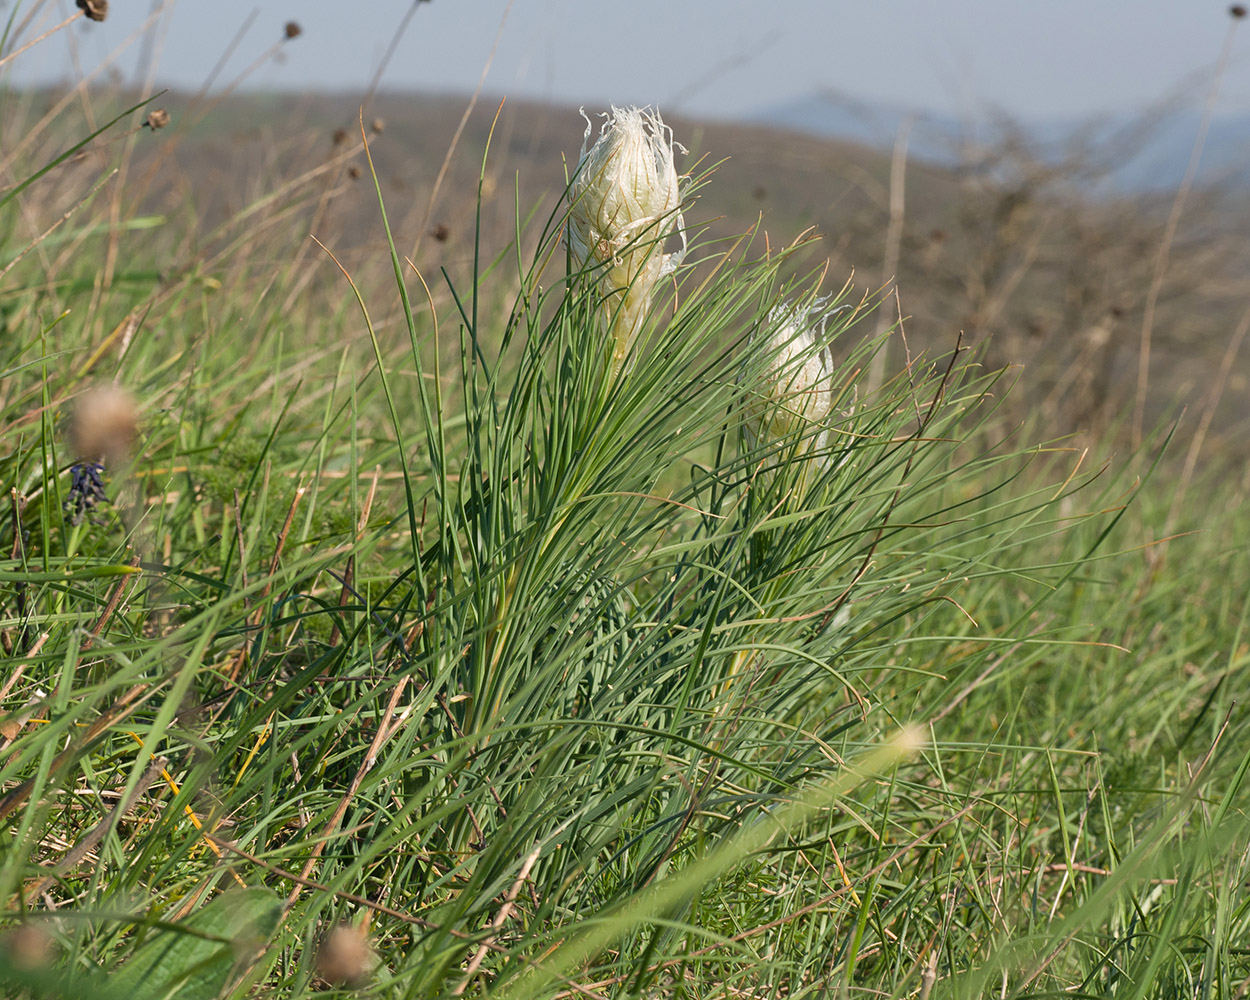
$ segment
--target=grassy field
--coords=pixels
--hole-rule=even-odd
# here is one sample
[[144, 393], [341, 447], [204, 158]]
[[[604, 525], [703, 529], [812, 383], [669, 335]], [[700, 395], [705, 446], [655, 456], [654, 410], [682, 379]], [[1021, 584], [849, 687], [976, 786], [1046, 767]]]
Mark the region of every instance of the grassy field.
[[[219, 109], [191, 107], [161, 130], [120, 94], [0, 92], [0, 643], [0, 980], [11, 997], [597, 997], [1244, 997], [1250, 989], [1250, 855], [1247, 834], [1250, 482], [1196, 419], [1150, 433], [1136, 452], [1060, 420], [1063, 373], [999, 368], [1012, 340], [987, 346], [934, 335], [906, 346], [872, 278], [850, 277], [851, 246], [803, 240], [798, 220], [733, 225], [716, 201], [754, 206], [777, 196], [737, 180], [729, 137], [679, 123], [676, 138], [708, 158], [681, 160], [687, 254], [661, 281], [621, 363], [608, 262], [578, 261], [562, 240], [582, 121], [570, 114], [556, 143], [478, 108], [435, 195], [445, 145], [414, 147], [394, 121], [344, 120], [345, 135], [265, 131], [231, 161]], [[1051, 316], [1056, 341], [1084, 317], [1045, 313], [1057, 270], [1018, 215], [981, 237], [970, 223], [959, 273], [983, 273], [986, 299]], [[617, 247], [631, 261], [677, 251], [672, 214]], [[517, 182], [494, 165], [521, 137], [547, 173]], [[1130, 241], [1088, 258], [1109, 271], [1162, 226], [1143, 208]], [[924, 281], [923, 248], [910, 247], [900, 293], [947, 309]], [[178, 163], [211, 139], [222, 184], [207, 188]], [[1200, 400], [1220, 400], [1231, 365], [1210, 364]], [[419, 147], [426, 161], [402, 188], [397, 157]], [[1090, 220], [1067, 202], [1042, 200], [1043, 215]], [[1186, 342], [1162, 310], [1160, 343]], [[885, 379], [870, 385], [873, 355], [885, 349]], [[1238, 334], [1214, 325], [1217, 359]], [[786, 392], [813, 370], [821, 388]]]

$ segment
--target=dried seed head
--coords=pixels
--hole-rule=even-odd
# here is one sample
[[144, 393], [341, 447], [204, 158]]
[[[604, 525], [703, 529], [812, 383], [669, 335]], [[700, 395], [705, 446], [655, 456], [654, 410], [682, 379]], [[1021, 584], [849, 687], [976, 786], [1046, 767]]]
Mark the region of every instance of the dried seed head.
[[108, 13], [108, 0], [77, 0], [76, 4], [77, 8], [83, 11], [88, 19], [99, 22], [104, 21]]
[[432, 237], [439, 243], [444, 243], [449, 239], [450, 233], [449, 227], [444, 223], [438, 223], [431, 232]]
[[302, 34], [302, 28], [298, 22], [294, 21], [288, 21], [284, 27], [284, 36], [287, 41], [298, 37]]
[[102, 462], [106, 465], [111, 466], [124, 462], [128, 457], [138, 430], [138, 411], [133, 397], [123, 389], [110, 386], [88, 390], [77, 400], [70, 425], [70, 442], [78, 460], [88, 462]]
[[356, 180], [360, 178], [362, 174], [361, 168], [354, 164], [348, 167], [347, 171], [348, 177], [352, 180]]
[[1244, 5], [1239, 4], [1235, 4], [1229, 7], [1229, 15], [1235, 19], [1242, 19], [1246, 17], [1247, 9]]
[[347, 129], [343, 128], [336, 128], [332, 136], [333, 145], [337, 147], [346, 143], [349, 136]]
[[375, 117], [371, 123], [371, 132], [374, 134], [379, 134], [383, 133], [386, 127], [386, 123], [384, 119], [380, 117]]
[[166, 126], [170, 123], [170, 115], [165, 109], [159, 108], [150, 112], [146, 119], [145, 123], [153, 132]]
[[381, 963], [369, 940], [367, 925], [338, 924], [331, 928], [322, 941], [316, 956], [316, 969], [321, 978], [335, 986], [357, 987], [366, 983]]
[[665, 253], [658, 243], [683, 225], [679, 210], [681, 198], [672, 134], [659, 115], [648, 109], [613, 107], [594, 144], [586, 149], [593, 129], [588, 118], [577, 172], [569, 191], [571, 202], [565, 235], [573, 258], [580, 268], [603, 266], [598, 279], [603, 299], [602, 312], [614, 343], [614, 360], [619, 367], [645, 318], [656, 283], [679, 266], [685, 247], [676, 253]]
[[30, 972], [48, 968], [52, 962], [53, 952], [53, 940], [45, 929], [38, 925], [25, 923], [4, 933], [0, 938], [0, 949], [7, 958], [12, 967], [19, 970]]

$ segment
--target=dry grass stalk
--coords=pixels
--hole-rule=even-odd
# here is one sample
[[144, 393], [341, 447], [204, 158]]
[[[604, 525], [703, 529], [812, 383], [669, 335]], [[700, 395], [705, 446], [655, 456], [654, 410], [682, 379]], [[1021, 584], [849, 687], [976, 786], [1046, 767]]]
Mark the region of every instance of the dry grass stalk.
[[1238, 18], [1236, 14], [1228, 29], [1204, 108], [1202, 119], [1191, 152], [1190, 158], [1167, 221], [1155, 261], [1153, 273], [1147, 295], [1141, 330], [1138, 363], [1137, 385], [1132, 430], [1133, 449], [1139, 448], [1142, 440], [1147, 392], [1149, 383], [1154, 314], [1172, 246], [1186, 201], [1193, 186], [1213, 115], [1220, 85], [1229, 63]]

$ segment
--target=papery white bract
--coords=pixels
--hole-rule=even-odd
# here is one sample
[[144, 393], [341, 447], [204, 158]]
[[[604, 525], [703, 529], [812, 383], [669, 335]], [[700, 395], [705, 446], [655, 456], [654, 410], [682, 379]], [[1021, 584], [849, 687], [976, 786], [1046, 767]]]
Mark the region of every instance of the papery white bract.
[[772, 308], [766, 321], [767, 341], [765, 348], [769, 355], [768, 370], [757, 389], [758, 395], [753, 411], [755, 430], [761, 438], [784, 438], [803, 431], [811, 425], [823, 424], [832, 412], [836, 399], [832, 353], [824, 338], [824, 313], [819, 302], [811, 308], [785, 304]]
[[804, 303], [783, 303], [772, 308], [762, 326], [752, 338], [753, 349], [767, 358], [764, 368], [756, 378], [743, 429], [746, 445], [752, 449], [762, 442], [791, 439], [798, 452], [811, 455], [824, 468], [839, 468], [848, 461], [850, 452], [842, 447], [846, 432], [833, 426], [835, 419], [852, 417], [856, 405], [839, 406], [840, 391], [835, 383], [837, 372], [826, 329], [832, 316], [852, 306], [829, 307], [827, 297]]
[[657, 282], [680, 264], [685, 248], [672, 254], [663, 252], [662, 240], [684, 224], [678, 211], [681, 196], [671, 131], [656, 112], [646, 109], [613, 107], [595, 142], [587, 149], [593, 127], [588, 120], [577, 172], [569, 191], [571, 203], [567, 225], [567, 241], [575, 264], [582, 268], [602, 266], [598, 279], [602, 299], [600, 309], [613, 345], [614, 368], [620, 368], [645, 318]]

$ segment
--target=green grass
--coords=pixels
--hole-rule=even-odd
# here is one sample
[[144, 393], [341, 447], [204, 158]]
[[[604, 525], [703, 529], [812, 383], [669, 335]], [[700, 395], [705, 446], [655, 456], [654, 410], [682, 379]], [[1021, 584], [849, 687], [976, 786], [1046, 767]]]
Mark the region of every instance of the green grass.
[[[198, 233], [182, 219], [135, 227], [127, 190], [109, 189], [30, 253], [0, 283], [0, 638], [5, 643], [0, 863], [1, 976], [15, 996], [298, 996], [329, 988], [316, 964], [331, 926], [352, 921], [371, 937], [379, 964], [353, 988], [372, 996], [989, 996], [1242, 997], [1250, 980], [1245, 795], [1250, 529], [1242, 490], [1217, 470], [1179, 498], [1164, 446], [1101, 466], [1000, 414], [1009, 379], [963, 352], [915, 361], [875, 394], [855, 388], [873, 350], [862, 303], [831, 318], [840, 394], [828, 436], [759, 440], [747, 430], [772, 358], [761, 331], [778, 302], [815, 300], [821, 278], [783, 280], [813, 249], [693, 238], [688, 266], [663, 290], [631, 367], [615, 375], [598, 322], [594, 274], [566, 273], [562, 202], [520, 207], [513, 244], [479, 242], [468, 274], [427, 276], [436, 306], [391, 243], [396, 282], [353, 287], [320, 256], [293, 267], [319, 180], [257, 198], [217, 233]], [[0, 220], [7, 260], [126, 157], [141, 133], [57, 163], [78, 139], [54, 132], [8, 170]], [[75, 526], [62, 515], [71, 485], [71, 413], [89, 385], [116, 382], [136, 394], [142, 427], [131, 461], [104, 470], [112, 502]]]

